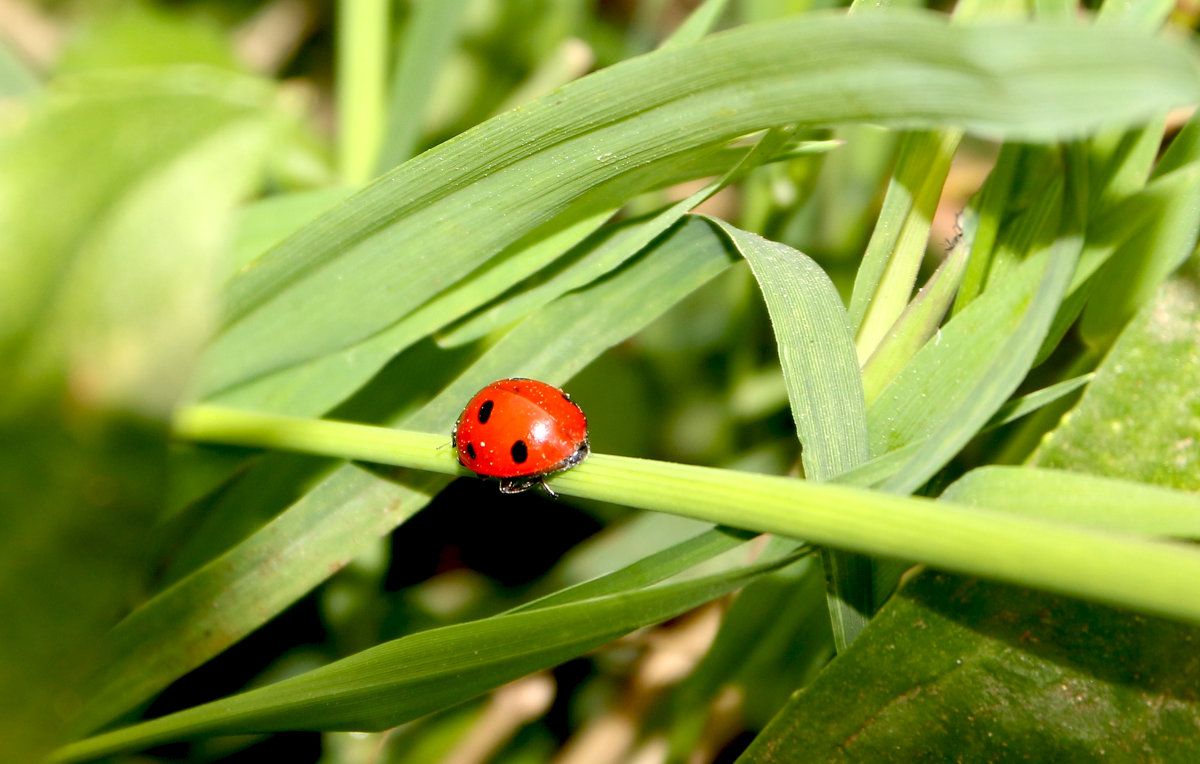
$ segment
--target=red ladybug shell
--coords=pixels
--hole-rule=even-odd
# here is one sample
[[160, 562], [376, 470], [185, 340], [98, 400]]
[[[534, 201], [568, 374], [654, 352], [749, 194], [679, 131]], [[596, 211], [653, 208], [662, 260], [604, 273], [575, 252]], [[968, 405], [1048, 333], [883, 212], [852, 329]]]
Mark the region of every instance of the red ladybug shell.
[[583, 412], [562, 390], [546, 383], [530, 379], [512, 378], [491, 383], [477, 393], [465, 407], [458, 420], [453, 436], [459, 462], [481, 476], [500, 479], [500, 490], [506, 493], [516, 493], [540, 484], [543, 476], [567, 469], [581, 462], [589, 453], [586, 418]]

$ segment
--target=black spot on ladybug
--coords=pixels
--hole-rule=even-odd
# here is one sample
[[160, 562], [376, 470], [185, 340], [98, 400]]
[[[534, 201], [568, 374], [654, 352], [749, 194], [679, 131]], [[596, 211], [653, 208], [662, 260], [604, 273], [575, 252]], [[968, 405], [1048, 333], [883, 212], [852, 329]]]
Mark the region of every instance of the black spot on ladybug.
[[526, 461], [528, 457], [527, 447], [524, 441], [520, 440], [515, 441], [510, 450], [512, 458], [515, 463], [520, 464]]
[[480, 424], [486, 423], [489, 419], [494, 406], [494, 401], [490, 400], [486, 400], [482, 405], [479, 410], [477, 417]]
[[476, 458], [476, 453], [472, 443], [468, 442], [466, 446], [466, 450], [469, 457], [473, 460]]

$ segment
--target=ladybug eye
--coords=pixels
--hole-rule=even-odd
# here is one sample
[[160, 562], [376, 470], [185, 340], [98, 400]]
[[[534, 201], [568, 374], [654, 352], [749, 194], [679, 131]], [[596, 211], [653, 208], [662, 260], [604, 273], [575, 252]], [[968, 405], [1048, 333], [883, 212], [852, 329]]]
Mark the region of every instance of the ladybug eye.
[[494, 401], [488, 400], [482, 404], [478, 413], [477, 418], [480, 424], [485, 424], [489, 419], [493, 409]]
[[515, 463], [520, 464], [526, 461], [528, 457], [527, 447], [524, 441], [520, 440], [515, 441], [510, 450], [512, 458]]
[[468, 442], [466, 446], [466, 450], [469, 457], [473, 460], [476, 458], [476, 453], [472, 443]]

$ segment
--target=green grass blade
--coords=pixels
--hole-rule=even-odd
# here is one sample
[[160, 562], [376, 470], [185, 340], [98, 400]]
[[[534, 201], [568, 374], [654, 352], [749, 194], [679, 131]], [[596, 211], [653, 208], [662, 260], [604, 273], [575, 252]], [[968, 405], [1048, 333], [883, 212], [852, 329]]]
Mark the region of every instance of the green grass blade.
[[302, 415], [322, 415], [357, 390], [385, 366], [389, 360], [450, 321], [465, 314], [490, 298], [500, 294], [534, 270], [543, 266], [574, 246], [582, 246], [579, 257], [587, 257], [592, 248], [579, 242], [592, 233], [613, 213], [610, 209], [585, 217], [562, 229], [532, 237], [532, 243], [520, 242], [486, 267], [437, 296], [380, 333], [341, 351], [261, 377], [213, 396], [209, 400], [228, 405]]
[[475, 697], [523, 675], [561, 663], [643, 626], [669, 619], [741, 587], [759, 576], [799, 559], [795, 553], [690, 581], [545, 607], [427, 631], [389, 642], [291, 679], [72, 744], [61, 749], [51, 761], [66, 763], [147, 747], [165, 741], [198, 736], [288, 729], [381, 730]]
[[874, 400], [888, 383], [895, 378], [925, 343], [935, 335], [958, 289], [972, 249], [973, 224], [967, 223], [945, 259], [895, 322], [890, 333], [881, 340], [863, 367], [862, 380], [864, 395], [868, 403]]
[[706, 0], [692, 11], [686, 20], [675, 29], [668, 38], [661, 43], [660, 50], [697, 41], [712, 31], [729, 4], [728, 0]]
[[946, 131], [941, 133], [909, 133], [901, 143], [897, 171], [887, 194], [896, 201], [889, 205], [887, 198], [856, 279], [850, 307], [850, 317], [857, 330], [858, 357], [864, 362], [869, 358], [908, 304], [927, 247], [929, 231], [950, 163], [963, 135], [962, 131]]
[[970, 254], [960, 287], [955, 297], [952, 315], [956, 315], [983, 291], [990, 270], [994, 247], [1009, 204], [1014, 182], [1023, 149], [1017, 145], [1009, 144], [1002, 147], [993, 168], [977, 198], [975, 232], [972, 238]]
[[[1194, 250], [1200, 228], [1200, 205], [1194, 201], [1200, 193], [1200, 180], [1166, 203], [1152, 224], [1138, 233], [1120, 248], [1097, 276], [1088, 305], [1081, 314], [1080, 333], [1090, 345], [1106, 347], [1142, 305], [1151, 299], [1160, 285]], [[1200, 161], [1200, 121], [1195, 116], [1173, 140], [1152, 174], [1151, 182], [1172, 172]]]
[[339, 123], [338, 147], [340, 174], [347, 185], [358, 186], [372, 177], [381, 146], [383, 133], [391, 3], [387, 0], [358, 0], [337, 3], [337, 53], [336, 92]]
[[473, 341], [547, 304], [563, 293], [595, 280], [627, 260], [680, 220], [684, 215], [760, 163], [773, 157], [786, 145], [791, 131], [774, 130], [768, 132], [752, 148], [745, 150], [740, 160], [720, 178], [707, 184], [696, 192], [644, 220], [601, 232], [603, 242], [576, 260], [568, 256], [555, 268], [544, 271], [482, 311], [460, 322], [438, 337], [438, 342], [444, 346], [458, 345]]
[[[792, 412], [801, 446], [806, 479], [823, 482], [866, 461], [869, 455], [866, 412], [861, 379], [847, 315], [835, 286], [815, 262], [796, 250], [716, 221], [748, 262], [756, 278], [770, 314]], [[874, 609], [870, 559], [829, 550], [823, 553], [835, 637], [839, 650], [848, 646], [863, 628]]]
[[[449, 481], [443, 476], [392, 472], [384, 479], [356, 465], [343, 465], [259, 531], [152, 599], [118, 626], [104, 645], [107, 666], [83, 712], [80, 730], [89, 731], [149, 697], [175, 679], [227, 648], [316, 586], [373, 541], [409, 518]], [[567, 295], [518, 326], [418, 412], [402, 417], [404, 426], [443, 434], [430, 436], [412, 452], [414, 459], [431, 453], [442, 467], [458, 464], [451, 450], [443, 447], [463, 402], [490, 380], [520, 374], [562, 383], [608, 347], [621, 341], [728, 266], [731, 258], [724, 238], [701, 220], [691, 220], [660, 240], [653, 249], [592, 287]]]
[[377, 169], [382, 172], [397, 166], [414, 155], [419, 139], [426, 107], [440, 69], [455, 43], [466, 6], [466, 0], [440, 0], [436, 2], [416, 2], [411, 5], [411, 14], [402, 33], [388, 100], [387, 127]]
[[[1037, 290], [1050, 257], [1049, 250], [1044, 248], [1031, 254], [1021, 253], [1028, 260], [1015, 268], [1009, 276], [987, 290], [944, 326], [933, 341], [927, 343], [904, 369], [867, 408], [873, 456], [926, 439], [937, 429], [955, 420], [954, 411], [960, 406], [971, 406], [971, 393], [978, 385], [988, 383], [987, 370], [1000, 359], [998, 352], [1008, 338], [1014, 336], [1027, 307]], [[1041, 218], [1051, 218], [1061, 206], [1062, 184], [1060, 180], [1044, 185], [1036, 201], [1041, 207], [1054, 209], [1023, 218], [1019, 227], [1008, 236], [1031, 243], [1053, 241], [1058, 229], [1046, 230]], [[1009, 378], [1025, 371], [1014, 368], [1003, 371], [1001, 378]]]
[[1200, 497], [1191, 492], [1171, 489], [1143, 483], [1058, 470], [1017, 467], [992, 466], [973, 470], [948, 487], [941, 496], [949, 501], [1011, 512], [1034, 513], [1039, 517], [1115, 532], [1200, 540]]
[[885, 490], [907, 493], [916, 489], [946, 464], [978, 431], [1019, 386], [1032, 365], [1070, 284], [1083, 243], [1083, 229], [1087, 188], [1073, 176], [1081, 170], [1068, 162], [1068, 179], [1063, 201], [1067, 221], [1057, 240], [1051, 245], [1039, 285], [1014, 332], [1004, 340], [998, 351], [986, 365], [977, 368], [982, 374], [965, 400], [946, 413], [952, 414], [930, 436], [924, 445], [900, 471], [880, 487]]
[[[1010, 400], [999, 408], [980, 432], [988, 432], [1014, 421], [1062, 399], [1092, 380], [1093, 374], [1085, 374]], [[836, 482], [863, 487], [870, 487], [879, 485], [892, 476], [922, 447], [924, 441], [917, 441], [879, 456], [837, 477]]]
[[[393, 323], [442, 286], [456, 281], [585, 194], [601, 202], [620, 203], [634, 189], [620, 188], [620, 198], [600, 199], [599, 190], [635, 169], [771, 125], [860, 121], [907, 125], [954, 122], [972, 130], [1043, 139], [1083, 131], [1110, 120], [1129, 121], [1196, 98], [1195, 57], [1185, 49], [1115, 29], [993, 25], [947, 29], [942, 21], [924, 13], [887, 13], [846, 18], [813, 14], [710, 36], [694, 44], [658, 51], [586, 77], [520, 110], [503, 115], [411, 161], [273, 250], [231, 284], [228, 323], [209, 355], [200, 389], [209, 393], [272, 370], [339, 350]], [[651, 174], [642, 178], [641, 186], [653, 185]]]
[[515, 608], [509, 612], [518, 612], [552, 606], [629, 591], [659, 583], [746, 543], [756, 537], [754, 533], [729, 528], [717, 527], [674, 545], [660, 550], [618, 570], [552, 593]]
[[[586, 462], [549, 480], [557, 492], [619, 503], [880, 556], [918, 561], [946, 570], [1029, 586], [1200, 624], [1200, 601], [1190, 583], [1200, 572], [1200, 552], [1183, 545], [1114, 535], [1035, 518], [1036, 511], [1021, 515], [827, 483], [593, 453]], [[445, 440], [439, 435], [353, 424], [258, 414], [198, 405], [182, 410], [177, 421], [179, 435], [201, 441], [292, 448], [459, 474], [464, 472], [452, 453], [436, 447]]]

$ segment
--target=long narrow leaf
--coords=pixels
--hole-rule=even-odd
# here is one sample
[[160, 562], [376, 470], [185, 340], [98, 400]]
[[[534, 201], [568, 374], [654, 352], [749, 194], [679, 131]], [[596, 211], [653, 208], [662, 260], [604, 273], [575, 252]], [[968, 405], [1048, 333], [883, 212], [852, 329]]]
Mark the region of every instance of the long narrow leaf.
[[435, 290], [461, 278], [498, 251], [587, 195], [602, 207], [608, 183], [674, 155], [777, 124], [859, 121], [906, 125], [953, 121], [967, 128], [1044, 139], [1077, 132], [1112, 119], [1132, 120], [1196, 98], [1196, 58], [1180, 46], [1114, 29], [993, 25], [950, 30], [930, 14], [888, 13], [846, 18], [814, 15], [735, 30], [629, 61], [580, 80], [521, 110], [504, 115], [405, 164], [261, 259], [231, 286], [228, 325], [208, 357], [201, 389], [209, 393], [277, 368], [333, 352], [392, 324]]

